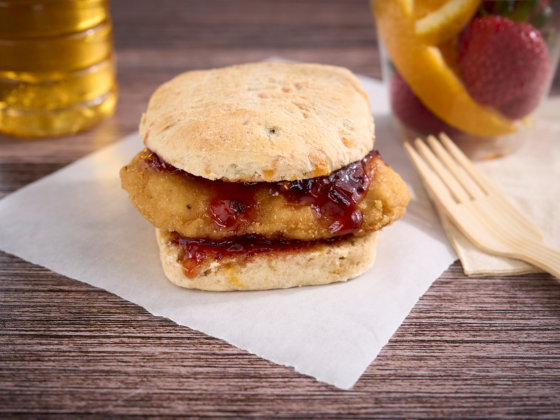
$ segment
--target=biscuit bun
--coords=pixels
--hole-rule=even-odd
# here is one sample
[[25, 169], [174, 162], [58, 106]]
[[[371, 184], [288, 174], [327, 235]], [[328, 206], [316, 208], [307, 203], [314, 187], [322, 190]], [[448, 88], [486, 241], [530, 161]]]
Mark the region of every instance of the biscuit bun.
[[212, 180], [218, 179], [234, 182], [274, 182], [323, 176], [361, 159], [374, 147], [374, 127], [367, 96], [358, 79], [347, 69], [327, 65], [272, 62], [262, 62], [205, 71], [193, 71], [181, 74], [160, 87], [151, 98], [147, 112], [143, 115], [139, 130], [146, 146], [168, 163], [189, 173]]
[[287, 288], [298, 286], [321, 285], [348, 280], [357, 277], [372, 266], [376, 257], [377, 231], [360, 237], [352, 236], [336, 243], [327, 245], [323, 244], [296, 252], [278, 251], [271, 254], [257, 254], [243, 261], [227, 258], [212, 263], [193, 278], [185, 276], [180, 260], [181, 248], [170, 241], [170, 233], [164, 230], [156, 229], [157, 240], [160, 250], [160, 256], [164, 271], [168, 279], [177, 285], [186, 288], [213, 291], [256, 290]]

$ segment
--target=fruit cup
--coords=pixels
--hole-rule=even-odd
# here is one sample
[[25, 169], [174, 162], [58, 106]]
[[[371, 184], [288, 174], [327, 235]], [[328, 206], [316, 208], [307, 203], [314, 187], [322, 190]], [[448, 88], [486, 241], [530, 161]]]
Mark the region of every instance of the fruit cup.
[[479, 160], [499, 157], [515, 151], [529, 135], [534, 113], [550, 88], [560, 53], [560, 0], [483, 1], [479, 0], [372, 0], [372, 8], [381, 43], [384, 77], [388, 80], [394, 120], [406, 139], [445, 132], [473, 159]]

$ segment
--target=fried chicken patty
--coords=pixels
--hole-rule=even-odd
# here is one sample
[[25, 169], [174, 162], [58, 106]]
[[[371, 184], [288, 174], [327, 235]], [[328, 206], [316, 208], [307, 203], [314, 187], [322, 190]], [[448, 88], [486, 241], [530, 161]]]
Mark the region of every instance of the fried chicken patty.
[[[256, 190], [254, 198], [257, 204], [251, 212], [251, 217], [242, 224], [229, 228], [217, 225], [210, 212], [208, 204], [214, 199], [215, 192], [208, 188], [208, 182], [215, 182], [176, 172], [156, 171], [149, 168], [143, 160], [144, 152], [139, 152], [128, 165], [122, 168], [120, 174], [123, 188], [129, 193], [130, 200], [142, 215], [157, 228], [178, 232], [182, 236], [194, 238], [206, 238], [218, 240], [234, 236], [254, 234], [263, 236], [270, 239], [280, 238], [307, 241], [330, 238], [337, 235], [328, 226], [320, 222], [318, 212], [310, 205], [295, 205], [287, 200], [282, 194], [274, 194], [262, 183], [263, 187]], [[371, 163], [374, 167], [374, 176], [363, 199], [357, 206], [363, 217], [360, 229], [353, 233], [358, 236], [381, 229], [403, 216], [410, 197], [406, 184], [380, 157], [373, 157]]]

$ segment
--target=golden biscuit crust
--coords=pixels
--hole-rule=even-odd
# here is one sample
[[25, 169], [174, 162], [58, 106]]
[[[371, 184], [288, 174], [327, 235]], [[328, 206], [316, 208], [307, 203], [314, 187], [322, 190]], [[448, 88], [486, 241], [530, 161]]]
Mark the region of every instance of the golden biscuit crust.
[[218, 69], [183, 73], [160, 87], [151, 98], [148, 109], [140, 123], [140, 134], [147, 146], [169, 163], [192, 174], [212, 180], [219, 179], [238, 182], [270, 182], [301, 179], [327, 175], [366, 155], [374, 146], [374, 128], [368, 98], [359, 81], [349, 70], [339, 67], [313, 64], [261, 62]]
[[[237, 230], [219, 229], [214, 223], [208, 210], [208, 204], [212, 199], [212, 191], [194, 177], [185, 176], [179, 173], [169, 173], [150, 170], [143, 161], [141, 152], [126, 166], [121, 169], [122, 186], [129, 194], [129, 199], [144, 217], [157, 228], [177, 232], [184, 236], [194, 238], [209, 238], [215, 240], [236, 236], [251, 234], [262, 235], [270, 239], [275, 239], [280, 236], [289, 239], [308, 241], [333, 237], [328, 227], [319, 220], [316, 212], [309, 206], [293, 206], [281, 195], [272, 196], [267, 189], [260, 190], [255, 197], [259, 203], [258, 208], [250, 222]], [[359, 207], [364, 216], [362, 228], [356, 235], [361, 235], [378, 230], [392, 223], [404, 215], [406, 206], [411, 196], [403, 180], [381, 159], [374, 156], [372, 161], [375, 166], [375, 175], [365, 196]]]
[[348, 280], [358, 276], [370, 268], [375, 260], [377, 245], [377, 232], [358, 237], [352, 236], [340, 242], [329, 245], [322, 244], [299, 252], [274, 252], [270, 254], [261, 254], [242, 261], [230, 258], [225, 258], [219, 261], [212, 261], [194, 278], [187, 277], [183, 272], [180, 259], [181, 249], [169, 241], [169, 231], [155, 229], [160, 250], [160, 256], [164, 272], [169, 280], [180, 287], [213, 291], [258, 290], [276, 289], [314, 285], [321, 285]]

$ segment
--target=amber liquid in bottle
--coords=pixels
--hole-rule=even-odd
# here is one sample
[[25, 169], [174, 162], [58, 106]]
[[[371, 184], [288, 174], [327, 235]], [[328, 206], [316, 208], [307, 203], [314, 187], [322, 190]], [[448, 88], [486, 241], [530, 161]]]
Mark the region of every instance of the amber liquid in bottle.
[[113, 113], [116, 104], [117, 94], [111, 23], [109, 17], [108, 0], [0, 0], [0, 132], [10, 135], [25, 137], [41, 137], [67, 135], [87, 129]]

